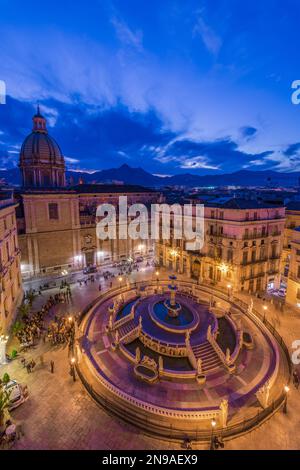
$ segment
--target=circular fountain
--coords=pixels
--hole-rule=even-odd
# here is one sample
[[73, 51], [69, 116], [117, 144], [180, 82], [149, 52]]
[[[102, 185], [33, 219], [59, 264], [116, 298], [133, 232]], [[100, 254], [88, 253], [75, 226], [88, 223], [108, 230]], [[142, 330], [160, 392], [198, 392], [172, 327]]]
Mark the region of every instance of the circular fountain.
[[[218, 427], [224, 434], [231, 423], [243, 422], [245, 414], [257, 417], [260, 407], [278, 399], [274, 384], [288, 381], [288, 367], [280, 346], [264, 326], [251, 319], [250, 312], [233, 303], [227, 296], [185, 281], [177, 281], [176, 276], [170, 276], [168, 280], [160, 281], [159, 290], [156, 281], [126, 286], [103, 293], [98, 303], [86, 316], [80, 328], [83, 333], [79, 341], [80, 358], [78, 362], [78, 372], [88, 390], [93, 389], [93, 397], [118, 415], [150, 432], [170, 437], [170, 426], [174, 439], [189, 436], [193, 439], [200, 439], [201, 435], [209, 437], [211, 420], [215, 419]], [[218, 318], [210, 306], [212, 295], [218, 304]], [[243, 341], [250, 336], [255, 339], [251, 348]]]

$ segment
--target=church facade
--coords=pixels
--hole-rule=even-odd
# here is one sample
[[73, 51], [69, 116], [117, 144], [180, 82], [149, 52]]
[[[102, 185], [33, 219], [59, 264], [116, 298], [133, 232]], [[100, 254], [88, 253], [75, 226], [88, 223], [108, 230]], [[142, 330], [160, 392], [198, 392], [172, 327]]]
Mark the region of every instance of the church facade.
[[127, 196], [128, 204], [141, 203], [148, 205], [158, 200], [158, 192], [139, 186], [122, 185], [82, 184], [70, 187], [66, 185], [65, 168], [65, 161], [59, 146], [53, 138], [49, 136], [45, 119], [38, 110], [33, 119], [33, 129], [22, 145], [19, 164], [22, 176], [22, 188], [15, 194], [19, 205], [17, 212], [19, 243], [22, 255], [21, 269], [23, 277], [55, 273], [67, 270], [78, 270], [89, 265], [100, 265], [130, 258], [140, 255], [147, 255], [153, 253], [154, 247], [150, 240], [111, 240], [99, 240], [96, 234], [96, 211], [99, 204], [110, 203], [117, 207], [120, 196]]

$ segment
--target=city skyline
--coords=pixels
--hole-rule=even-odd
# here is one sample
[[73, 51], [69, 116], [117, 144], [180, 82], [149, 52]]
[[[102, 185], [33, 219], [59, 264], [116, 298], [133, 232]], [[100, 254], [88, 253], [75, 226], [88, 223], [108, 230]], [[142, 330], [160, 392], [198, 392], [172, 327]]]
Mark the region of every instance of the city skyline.
[[20, 2], [2, 3], [0, 36], [3, 48], [0, 78], [5, 81], [7, 93], [6, 105], [0, 105], [0, 168], [10, 168], [17, 165], [21, 143], [31, 128], [31, 119], [38, 101], [47, 120], [50, 134], [60, 143], [68, 168], [87, 170], [108, 169], [126, 163], [133, 167], [141, 167], [154, 174], [169, 175], [188, 172], [201, 175], [229, 173], [240, 169], [271, 170], [286, 172], [299, 171], [299, 137], [300, 108], [292, 103], [292, 82], [297, 79], [297, 41], [299, 36], [297, 21], [299, 6], [295, 1], [255, 3], [241, 6], [235, 1], [225, 2], [220, 0], [212, 6], [206, 1], [192, 1], [185, 5], [180, 2], [164, 2], [163, 7], [157, 2], [141, 7], [138, 2], [95, 2], [91, 5], [65, 3], [65, 10], [54, 0], [46, 16], [35, 1], [26, 2], [26, 7]]

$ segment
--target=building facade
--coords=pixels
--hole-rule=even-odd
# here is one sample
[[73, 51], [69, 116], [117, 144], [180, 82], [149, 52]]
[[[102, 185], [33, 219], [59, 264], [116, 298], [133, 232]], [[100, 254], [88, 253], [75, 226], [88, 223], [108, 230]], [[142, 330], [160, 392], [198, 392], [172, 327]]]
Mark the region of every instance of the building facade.
[[290, 242], [289, 269], [287, 283], [286, 298], [286, 302], [291, 305], [295, 306], [300, 307], [300, 225], [292, 230], [292, 234], [290, 236]]
[[66, 186], [64, 158], [58, 145], [48, 134], [45, 118], [38, 112], [33, 118], [33, 131], [25, 140], [20, 152], [20, 165], [23, 181], [23, 187], [15, 194], [19, 205], [17, 213], [19, 240], [22, 256], [21, 270], [24, 277], [54, 273], [59, 273], [66, 270], [78, 270], [89, 265], [101, 265], [111, 262], [133, 258], [139, 255], [147, 255], [153, 253], [154, 248], [151, 240], [131, 239], [100, 240], [96, 234], [96, 227], [97, 221], [96, 214], [97, 208], [101, 203], [112, 204], [118, 212], [119, 196], [127, 197], [128, 204], [141, 203], [148, 205], [157, 200], [159, 196], [157, 192], [140, 186], [127, 185], [81, 184], [71, 187]]
[[0, 289], [0, 335], [8, 333], [10, 327], [14, 320], [18, 303], [22, 300], [22, 285], [20, 267], [20, 250], [18, 244], [16, 218], [16, 205], [14, 201], [12, 191], [3, 189], [0, 193], [0, 278], [1, 282]]
[[157, 260], [161, 265], [183, 274], [200, 282], [215, 285], [226, 290], [256, 292], [263, 291], [269, 288], [278, 288], [280, 284], [280, 265], [285, 217], [285, 208], [256, 203], [256, 201], [231, 198], [222, 204], [208, 203], [204, 209], [204, 244], [202, 249], [197, 251], [186, 251], [185, 246], [186, 240], [161, 240], [157, 246]]

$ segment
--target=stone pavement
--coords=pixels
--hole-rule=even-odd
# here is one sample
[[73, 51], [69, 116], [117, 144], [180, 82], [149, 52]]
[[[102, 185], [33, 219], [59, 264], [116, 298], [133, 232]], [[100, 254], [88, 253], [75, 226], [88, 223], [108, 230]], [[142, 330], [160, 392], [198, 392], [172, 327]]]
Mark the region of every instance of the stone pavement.
[[[16, 449], [172, 449], [179, 449], [181, 444], [159, 440], [145, 435], [139, 430], [109, 414], [92, 400], [78, 380], [74, 383], [69, 373], [67, 348], [60, 347], [54, 348], [42, 344], [24, 355], [28, 358], [34, 357], [38, 365], [32, 374], [27, 374], [18, 361], [14, 361], [0, 369], [1, 376], [7, 370], [11, 377], [28, 384], [30, 395], [28, 401], [12, 412], [13, 419], [22, 424], [25, 434], [15, 445]], [[288, 402], [288, 414], [279, 412], [260, 428], [244, 436], [226, 443], [226, 449], [300, 449], [300, 438], [297, 432], [300, 424], [300, 392], [291, 387]], [[272, 305], [268, 304], [268, 319], [277, 318], [278, 329], [290, 350], [292, 341], [300, 338], [300, 312], [277, 312]], [[57, 307], [58, 311], [77, 312], [99, 294], [97, 283], [82, 287], [73, 286], [73, 304], [62, 304]], [[55, 363], [55, 373], [51, 375], [49, 365], [51, 358]], [[257, 298], [254, 303], [256, 308], [262, 309], [263, 302]], [[45, 300], [40, 296], [35, 302], [36, 309]], [[41, 354], [43, 354], [44, 366], [38, 363]], [[46, 292], [43, 297], [49, 296], [50, 292]], [[144, 279], [147, 273], [143, 272]], [[206, 447], [200, 444], [200, 448]]]

